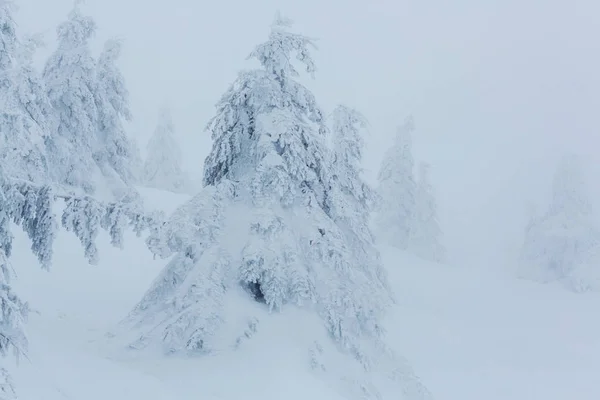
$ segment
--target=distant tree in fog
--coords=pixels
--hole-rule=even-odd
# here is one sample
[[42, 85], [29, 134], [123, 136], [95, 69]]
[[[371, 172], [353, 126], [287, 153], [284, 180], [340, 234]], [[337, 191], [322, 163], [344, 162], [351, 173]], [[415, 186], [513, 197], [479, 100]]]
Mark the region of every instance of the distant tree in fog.
[[190, 180], [187, 174], [182, 170], [182, 153], [174, 134], [175, 129], [169, 109], [164, 108], [160, 111], [158, 124], [147, 146], [147, 156], [144, 164], [141, 182], [148, 186], [175, 192], [187, 192], [190, 188]]
[[414, 174], [414, 160], [412, 152], [412, 134], [415, 128], [413, 117], [408, 117], [402, 126], [398, 128], [396, 136], [392, 145], [385, 154], [378, 174], [380, 202], [375, 220], [377, 238], [386, 243], [400, 249], [409, 249], [412, 225], [415, 218], [416, 207], [417, 185]]
[[600, 258], [596, 258], [600, 244], [600, 232], [594, 223], [591, 203], [588, 193], [580, 160], [575, 156], [566, 156], [560, 162], [555, 172], [552, 187], [552, 198], [548, 209], [544, 214], [531, 217], [525, 232], [525, 239], [520, 258], [520, 276], [545, 282], [559, 280], [576, 290], [584, 289], [589, 286], [600, 287], [598, 278], [600, 274]]
[[419, 164], [416, 198], [416, 204], [413, 222], [411, 223], [410, 246], [410, 251], [415, 254], [425, 259], [437, 262], [443, 262], [446, 258], [446, 252], [441, 240], [443, 234], [438, 220], [437, 205], [433, 186], [431, 184], [429, 176], [430, 172], [430, 165], [423, 162]]
[[45, 182], [48, 178], [48, 159], [43, 141], [53, 130], [53, 110], [46, 94], [46, 89], [40, 75], [33, 66], [32, 56], [41, 43], [40, 36], [18, 37], [17, 27], [12, 15], [15, 5], [9, 1], [1, 1], [0, 7], [0, 164], [11, 176], [37, 182]]

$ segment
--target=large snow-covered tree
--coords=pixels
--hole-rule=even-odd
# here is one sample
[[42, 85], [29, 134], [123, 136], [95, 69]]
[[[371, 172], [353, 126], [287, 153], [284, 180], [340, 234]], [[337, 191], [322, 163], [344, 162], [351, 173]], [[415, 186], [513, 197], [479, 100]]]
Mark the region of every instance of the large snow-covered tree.
[[[594, 285], [599, 288], [600, 268], [599, 269], [600, 230], [595, 226], [590, 200], [580, 162], [577, 156], [566, 156], [560, 162], [553, 179], [552, 198], [547, 212], [542, 215], [531, 218], [527, 226], [520, 261], [520, 276], [545, 282], [558, 280], [577, 290], [588, 285]], [[590, 269], [594, 263], [594, 268]]]
[[135, 174], [137, 151], [134, 142], [129, 139], [124, 127], [124, 122], [132, 120], [129, 104], [129, 93], [126, 87], [124, 78], [116, 64], [121, 52], [121, 42], [117, 40], [107, 40], [97, 63], [96, 76], [97, 86], [94, 92], [98, 111], [98, 135], [99, 147], [95, 149], [94, 156], [105, 177], [109, 178], [116, 174], [125, 185], [131, 185], [135, 180]]
[[142, 173], [142, 181], [145, 185], [175, 192], [187, 192], [190, 188], [190, 180], [188, 176], [182, 168], [182, 155], [181, 150], [175, 136], [175, 128], [169, 108], [163, 107], [160, 111], [158, 124], [147, 146], [147, 154]]
[[[365, 370], [379, 368], [376, 358], [383, 352], [381, 317], [392, 300], [385, 276], [373, 250], [371, 262], [355, 257], [355, 250], [339, 222], [353, 214], [343, 210], [345, 201], [354, 208], [364, 189], [357, 177], [349, 178], [335, 174], [325, 140], [327, 130], [322, 112], [313, 94], [295, 79], [300, 75], [293, 58], [310, 74], [316, 72], [311, 53], [313, 40], [289, 31], [290, 21], [278, 15], [267, 41], [256, 47], [250, 56], [259, 62], [262, 68], [242, 72], [217, 104], [217, 115], [207, 124], [214, 142], [204, 166], [204, 190], [177, 210], [166, 225], [148, 241], [155, 254], [172, 259], [127, 318], [126, 323], [142, 332], [132, 344], [134, 348], [157, 347], [168, 353], [211, 353], [235, 346], [241, 336], [240, 323], [256, 324], [260, 308], [244, 306], [244, 302], [256, 301], [267, 311], [282, 311], [302, 307], [317, 312], [335, 348], [355, 357]], [[415, 378], [404, 373], [400, 379], [410, 381], [407, 398], [427, 395]], [[355, 146], [349, 143], [347, 151], [341, 153], [355, 169]], [[228, 304], [242, 298], [234, 313]], [[361, 222], [351, 221], [347, 226], [359, 226]], [[364, 391], [360, 396], [377, 397]], [[349, 376], [344, 389], [351, 387]]]
[[417, 184], [414, 174], [414, 159], [412, 153], [412, 134], [415, 128], [414, 120], [411, 115], [404, 122], [402, 126], [398, 128], [397, 134], [392, 145], [385, 154], [378, 175], [379, 186], [378, 190], [380, 197], [379, 209], [376, 218], [377, 237], [384, 242], [401, 249], [408, 249], [410, 244], [411, 226], [415, 216]]
[[58, 127], [46, 140], [47, 149], [50, 156], [50, 167], [55, 181], [68, 185], [81, 188], [90, 193], [94, 192], [100, 172], [94, 158], [94, 154], [98, 148], [98, 110], [95, 98], [96, 82], [96, 63], [91, 54], [89, 42], [96, 30], [96, 25], [92, 17], [84, 16], [77, 5], [68, 15], [68, 19], [57, 27], [58, 43], [57, 48], [47, 61], [43, 73], [47, 87], [48, 95], [58, 117]]
[[46, 179], [47, 168], [44, 138], [53, 128], [52, 123], [52, 109], [47, 98], [41, 78], [32, 66], [32, 55], [40, 42], [38, 37], [34, 36], [22, 38], [17, 36], [16, 25], [12, 17], [14, 3], [4, 0], [0, 5], [0, 45], [0, 133], [0, 162], [13, 176], [38, 182]]
[[442, 232], [438, 219], [437, 208], [437, 202], [435, 196], [434, 189], [430, 181], [430, 164], [423, 162], [419, 164], [414, 218], [411, 225], [410, 245], [409, 246], [411, 252], [425, 259], [437, 262], [441, 262], [445, 261], [445, 249], [441, 242]]

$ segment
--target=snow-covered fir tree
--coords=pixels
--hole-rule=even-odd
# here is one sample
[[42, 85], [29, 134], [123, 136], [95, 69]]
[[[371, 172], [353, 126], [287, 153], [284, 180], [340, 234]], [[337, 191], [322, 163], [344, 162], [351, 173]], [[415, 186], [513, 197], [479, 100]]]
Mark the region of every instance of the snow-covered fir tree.
[[419, 164], [414, 219], [411, 225], [410, 248], [411, 252], [424, 259], [437, 262], [444, 262], [446, 257], [445, 249], [442, 243], [442, 231], [439, 224], [437, 210], [437, 202], [435, 196], [434, 189], [430, 181], [430, 172], [431, 166], [427, 163], [423, 162]]
[[401, 249], [408, 249], [410, 243], [411, 225], [415, 217], [417, 184], [414, 174], [414, 159], [412, 153], [412, 134], [414, 130], [414, 120], [410, 115], [398, 129], [394, 142], [385, 154], [378, 174], [380, 202], [378, 212], [375, 220], [377, 233], [377, 237], [386, 243]]
[[95, 92], [96, 105], [98, 110], [98, 124], [99, 145], [94, 154], [96, 160], [106, 178], [112, 178], [115, 173], [125, 185], [131, 185], [135, 180], [135, 166], [137, 151], [134, 142], [129, 139], [123, 125], [127, 121], [132, 119], [129, 104], [129, 93], [126, 87], [124, 78], [116, 64], [121, 52], [121, 42], [117, 40], [107, 40], [97, 63], [96, 77], [97, 85]]
[[97, 29], [93, 18], [83, 15], [77, 4], [69, 14], [67, 20], [57, 27], [58, 47], [46, 62], [43, 74], [47, 87], [48, 95], [58, 117], [58, 127], [46, 140], [47, 150], [50, 157], [50, 167], [55, 181], [75, 187], [83, 188], [87, 193], [95, 192], [97, 178], [101, 175], [93, 156], [99, 147], [98, 134], [98, 111], [95, 97], [96, 83], [96, 63], [91, 54], [89, 41]]
[[531, 218], [526, 229], [525, 240], [521, 255], [519, 273], [521, 277], [546, 282], [559, 280], [574, 290], [584, 290], [589, 287], [600, 288], [600, 231], [595, 224], [590, 201], [580, 160], [575, 156], [566, 156], [561, 161], [554, 175], [552, 191], [552, 197], [548, 211], [542, 215]]
[[190, 180], [188, 176], [182, 168], [182, 155], [181, 150], [175, 136], [175, 129], [169, 108], [163, 107], [160, 112], [158, 124], [147, 146], [147, 154], [143, 169], [142, 182], [148, 186], [175, 192], [187, 192], [190, 188]]
[[16, 25], [12, 17], [14, 3], [4, 0], [0, 6], [0, 45], [0, 133], [0, 164], [13, 176], [29, 180], [44, 181], [47, 173], [47, 160], [44, 143], [44, 138], [53, 128], [52, 123], [52, 109], [45, 92], [44, 86], [41, 78], [32, 66], [32, 56], [40, 42], [37, 36], [21, 38], [17, 36]]
[[[392, 300], [384, 273], [373, 249], [364, 253], [372, 256], [371, 262], [355, 257], [356, 251], [339, 221], [347, 220], [345, 226], [361, 226], [361, 221], [349, 221], [355, 211], [344, 211], [345, 203], [357, 208], [364, 189], [358, 177], [337, 176], [325, 143], [326, 122], [313, 94], [296, 80], [299, 75], [293, 57], [309, 75], [316, 71], [311, 55], [312, 39], [289, 31], [290, 21], [278, 15], [267, 41], [255, 48], [250, 57], [258, 60], [262, 68], [242, 72], [217, 104], [217, 113], [208, 126], [213, 138], [213, 147], [205, 162], [203, 191], [175, 212], [168, 223], [147, 242], [156, 255], [173, 258], [127, 318], [126, 323], [142, 332], [132, 344], [133, 348], [158, 348], [167, 353], [205, 354], [236, 347], [245, 332], [237, 327], [247, 322], [249, 331], [255, 330], [265, 312], [293, 310], [298, 307], [314, 310], [321, 319], [332, 343], [334, 352], [353, 356], [364, 373], [380, 366], [378, 359], [383, 353], [381, 317]], [[393, 368], [396, 378], [402, 382], [405, 398], [426, 398], [428, 394], [408, 369]], [[377, 388], [361, 381], [355, 376], [344, 376], [343, 388], [362, 398], [377, 398]], [[348, 165], [356, 168], [355, 146], [347, 143]], [[230, 305], [233, 300], [240, 300], [234, 311]], [[263, 307], [243, 306], [253, 302]]]
[[[356, 110], [340, 104], [332, 114], [333, 147], [329, 191], [327, 198], [327, 205], [328, 213], [341, 229], [349, 244], [349, 248], [355, 252], [355, 256], [366, 270], [381, 273], [382, 269], [379, 254], [374, 245], [374, 238], [369, 226], [371, 212], [376, 201], [376, 194], [366, 183], [361, 176], [363, 171], [362, 164], [362, 156], [364, 145], [363, 135], [368, 125], [366, 118]], [[378, 278], [384, 283], [386, 279], [382, 277]]]

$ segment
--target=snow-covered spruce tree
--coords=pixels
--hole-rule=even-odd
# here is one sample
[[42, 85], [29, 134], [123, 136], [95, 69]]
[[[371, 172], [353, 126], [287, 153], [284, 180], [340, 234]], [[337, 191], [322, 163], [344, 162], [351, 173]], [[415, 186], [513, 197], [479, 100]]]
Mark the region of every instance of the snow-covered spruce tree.
[[521, 254], [519, 273], [521, 277], [545, 282], [560, 281], [573, 290], [583, 290], [593, 287], [600, 290], [600, 231], [594, 224], [592, 210], [579, 160], [576, 156], [566, 156], [561, 161], [554, 175], [551, 203], [547, 212], [530, 220], [526, 230], [525, 239]]
[[40, 42], [38, 37], [17, 38], [16, 25], [12, 17], [13, 3], [4, 0], [0, 5], [0, 64], [0, 164], [15, 177], [41, 182], [45, 180], [47, 171], [44, 138], [52, 128], [51, 122], [52, 110], [45, 92], [43, 82], [32, 66], [32, 55]]
[[121, 42], [117, 40], [108, 40], [105, 44], [104, 49], [98, 60], [96, 74], [97, 87], [95, 91], [96, 104], [98, 111], [98, 125], [99, 145], [94, 154], [95, 158], [105, 177], [110, 178], [115, 172], [125, 185], [130, 185], [135, 181], [134, 171], [135, 167], [136, 149], [134, 144], [128, 137], [123, 125], [125, 121], [131, 121], [131, 113], [129, 107], [129, 94], [125, 84], [124, 78], [116, 63], [121, 51]]
[[[324, 140], [326, 131], [323, 114], [311, 92], [295, 80], [299, 73], [291, 58], [296, 59], [310, 75], [316, 70], [309, 49], [314, 45], [309, 38], [287, 31], [290, 21], [278, 16], [267, 41], [255, 48], [250, 57], [258, 60], [262, 68], [241, 73], [217, 105], [217, 114], [208, 124], [214, 143], [204, 167], [204, 189], [190, 201], [178, 209], [167, 224], [147, 242], [153, 252], [162, 257], [173, 257], [164, 270], [123, 323], [141, 333], [130, 346], [134, 348], [158, 348], [167, 353], [205, 354], [239, 346], [239, 338], [260, 328], [260, 318], [267, 311], [291, 312], [296, 306], [315, 311], [320, 317], [332, 344], [323, 355], [323, 347], [317, 343], [312, 356], [328, 358], [333, 354], [355, 357], [358, 376], [342, 374], [344, 391], [358, 389], [360, 398], [378, 398], [377, 388], [363, 380], [371, 369], [378, 370], [383, 352], [381, 317], [392, 298], [376, 257], [369, 263], [356, 258], [352, 243], [334, 219], [350, 218], [353, 212], [346, 214], [341, 203], [354, 196], [362, 190], [342, 196], [345, 176], [335, 177]], [[393, 372], [403, 386], [395, 394], [404, 391], [406, 398], [425, 398], [429, 395], [407, 367], [395, 365]], [[313, 358], [314, 368], [322, 362]], [[359, 185], [358, 178], [347, 185]], [[265, 308], [251, 306], [253, 301]], [[233, 310], [231, 301], [239, 301]], [[335, 191], [338, 198], [328, 198]], [[364, 254], [376, 255], [375, 250]]]
[[383, 272], [379, 253], [374, 246], [374, 239], [369, 226], [370, 214], [376, 201], [376, 194], [361, 177], [362, 171], [362, 156], [364, 145], [363, 134], [368, 125], [366, 118], [356, 110], [340, 104], [332, 113], [333, 149], [330, 170], [330, 182], [327, 200], [328, 213], [340, 228], [348, 243], [349, 248], [354, 251], [356, 260], [366, 273], [376, 273], [378, 281], [386, 283], [386, 278], [382, 276]]
[[[31, 251], [38, 259], [43, 268], [49, 269], [51, 265], [52, 248], [58, 224], [51, 208], [57, 199], [64, 200], [65, 204], [61, 220], [63, 227], [78, 237], [84, 249], [86, 257], [90, 263], [95, 264], [98, 258], [95, 240], [100, 228], [105, 230], [111, 235], [111, 241], [114, 246], [122, 247], [124, 230], [128, 225], [139, 235], [146, 229], [158, 226], [162, 218], [161, 214], [145, 215], [135, 204], [113, 203], [105, 204], [88, 197], [55, 194], [49, 186], [42, 186], [8, 176], [0, 165], [0, 356], [7, 356], [11, 351], [16, 357], [26, 353], [28, 344], [24, 329], [29, 308], [27, 303], [20, 299], [12, 289], [13, 268], [10, 263], [13, 238], [10, 225], [16, 224], [27, 234], [31, 241]], [[14, 396], [14, 388], [6, 371], [0, 369], [0, 394], [2, 399]]]
[[174, 134], [175, 129], [169, 109], [165, 107], [160, 111], [158, 124], [147, 146], [147, 154], [143, 169], [142, 182], [148, 186], [175, 192], [184, 192], [188, 191], [190, 184], [189, 176], [183, 171], [181, 164], [182, 159], [181, 150]]
[[414, 129], [414, 121], [411, 115], [404, 122], [397, 132], [394, 142], [385, 154], [378, 174], [380, 202], [376, 220], [377, 237], [386, 243], [401, 249], [408, 249], [410, 244], [411, 226], [415, 214], [417, 185], [414, 174], [414, 159], [412, 153], [412, 133]]
[[433, 187], [431, 184], [429, 176], [430, 172], [430, 165], [426, 163], [419, 163], [416, 197], [416, 205], [413, 223], [411, 224], [410, 251], [420, 257], [424, 259], [437, 262], [441, 262], [445, 261], [445, 249], [442, 244], [441, 240], [442, 236], [442, 231], [439, 224], [437, 212], [437, 204]]
[[45, 140], [54, 181], [82, 189], [88, 193], [93, 193], [96, 187], [95, 180], [101, 175], [93, 156], [99, 147], [98, 134], [98, 111], [95, 99], [96, 82], [96, 64], [89, 47], [89, 40], [95, 32], [96, 25], [92, 17], [83, 16], [77, 4], [69, 14], [67, 20], [57, 27], [58, 47], [47, 61], [43, 73], [47, 87], [48, 95], [58, 117], [58, 128]]

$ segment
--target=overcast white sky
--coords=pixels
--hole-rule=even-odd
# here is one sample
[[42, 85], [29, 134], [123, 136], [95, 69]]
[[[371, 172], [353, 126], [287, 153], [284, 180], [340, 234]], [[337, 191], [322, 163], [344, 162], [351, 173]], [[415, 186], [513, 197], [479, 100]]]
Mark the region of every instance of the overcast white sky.
[[[203, 129], [214, 110], [214, 104], [240, 69], [252, 66], [244, 58], [268, 33], [269, 25], [277, 8], [297, 22], [296, 30], [319, 39], [320, 50], [316, 55], [319, 71], [314, 82], [309, 83], [327, 112], [339, 101], [360, 109], [372, 123], [366, 166], [371, 179], [397, 125], [411, 112], [415, 117], [417, 129], [415, 135], [416, 157], [431, 162], [448, 244], [454, 255], [468, 262], [499, 260], [518, 244], [526, 201], [544, 201], [556, 157], [565, 150], [581, 153], [588, 160], [596, 194], [600, 175], [600, 132], [598, 118], [600, 114], [600, 3], [596, 0], [457, 0], [452, 2], [437, 0], [229, 0], [209, 1], [187, 0], [87, 0], [83, 10], [96, 18], [100, 28], [94, 45], [97, 52], [106, 38], [119, 35], [126, 40], [121, 64], [129, 87], [135, 120], [130, 131], [144, 147], [156, 121], [158, 107], [166, 103], [171, 106], [184, 152], [186, 166], [198, 176], [211, 141]], [[72, 0], [18, 0], [21, 9], [16, 17], [23, 32], [46, 32], [49, 48], [40, 54], [40, 59], [54, 47], [54, 29], [72, 7]]]

